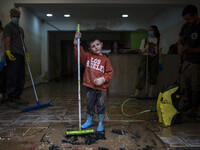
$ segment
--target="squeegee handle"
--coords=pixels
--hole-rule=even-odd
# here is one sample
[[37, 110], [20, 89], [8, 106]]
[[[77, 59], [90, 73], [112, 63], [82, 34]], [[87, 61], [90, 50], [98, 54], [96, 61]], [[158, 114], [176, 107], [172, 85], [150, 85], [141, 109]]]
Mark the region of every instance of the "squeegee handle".
[[80, 24], [78, 24], [77, 27], [77, 31], [80, 32]]
[[[80, 80], [80, 38], [78, 38], [78, 46], [77, 44], [78, 50], [77, 48], [78, 52], [78, 101], [79, 115], [79, 131], [81, 131], [81, 88], [80, 83], [81, 85]], [[78, 24], [77, 27], [77, 32], [80, 32], [80, 24]]]
[[[80, 77], [80, 38], [78, 38], [78, 42], [77, 49], [78, 53], [77, 51], [78, 55], [78, 98], [80, 104], [81, 98], [81, 93], [80, 80], [81, 80]], [[77, 27], [77, 31], [80, 32], [80, 24], [78, 24]], [[79, 107], [80, 109], [80, 106]]]
[[31, 71], [29, 63], [27, 57], [25, 47], [25, 45], [22, 38], [22, 36], [20, 33], [20, 37], [21, 39], [22, 45], [24, 52], [25, 58], [27, 65], [31, 80], [34, 91], [35, 96], [38, 106], [40, 104], [38, 98], [34, 83]]

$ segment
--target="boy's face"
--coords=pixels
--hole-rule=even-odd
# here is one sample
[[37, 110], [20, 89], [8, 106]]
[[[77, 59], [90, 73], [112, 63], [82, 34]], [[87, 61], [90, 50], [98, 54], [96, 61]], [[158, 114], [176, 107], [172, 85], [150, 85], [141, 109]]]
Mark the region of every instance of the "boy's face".
[[96, 40], [90, 43], [90, 47], [89, 50], [94, 54], [98, 55], [102, 55], [101, 51], [103, 46], [103, 43], [98, 40]]

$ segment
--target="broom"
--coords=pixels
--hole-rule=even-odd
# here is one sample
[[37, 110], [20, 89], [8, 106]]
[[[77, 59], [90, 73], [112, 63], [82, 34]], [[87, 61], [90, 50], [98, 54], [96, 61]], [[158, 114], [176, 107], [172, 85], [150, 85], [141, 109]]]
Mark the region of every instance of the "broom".
[[24, 51], [25, 57], [27, 64], [28, 69], [30, 76], [34, 92], [37, 103], [37, 105], [35, 106], [30, 107], [22, 109], [22, 112], [24, 112], [37, 109], [45, 107], [51, 106], [54, 104], [52, 103], [43, 104], [41, 105], [38, 99], [37, 93], [35, 87], [31, 71], [27, 57], [24, 43], [22, 37], [21, 33], [20, 35], [21, 41], [22, 42], [22, 46]]
[[[78, 45], [77, 43], [78, 50], [77, 48], [78, 52], [78, 100], [79, 116], [79, 130], [77, 131], [67, 131], [66, 134], [69, 135], [73, 135], [86, 134], [93, 133], [94, 131], [93, 129], [87, 130], [81, 130], [81, 95], [80, 80], [80, 38], [78, 38]], [[78, 23], [77, 27], [77, 31], [80, 32], [80, 26]]]

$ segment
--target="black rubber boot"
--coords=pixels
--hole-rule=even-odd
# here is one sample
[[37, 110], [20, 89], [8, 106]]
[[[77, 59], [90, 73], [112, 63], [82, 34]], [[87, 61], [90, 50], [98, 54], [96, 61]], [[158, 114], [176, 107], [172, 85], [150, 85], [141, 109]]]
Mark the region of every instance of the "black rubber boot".
[[8, 101], [8, 107], [12, 109], [17, 109], [18, 107], [18, 106], [15, 102], [11, 101]]
[[18, 104], [16, 104], [13, 98], [9, 97], [7, 99], [7, 106], [12, 109], [17, 109], [18, 108]]

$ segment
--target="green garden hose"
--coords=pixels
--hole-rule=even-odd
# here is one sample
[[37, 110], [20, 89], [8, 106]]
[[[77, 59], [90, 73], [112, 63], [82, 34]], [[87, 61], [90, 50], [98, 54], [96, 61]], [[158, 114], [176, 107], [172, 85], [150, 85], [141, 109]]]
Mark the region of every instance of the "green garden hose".
[[138, 100], [134, 98], [129, 98], [125, 100], [121, 105], [121, 109], [122, 115], [128, 118], [131, 118], [145, 113], [150, 112], [156, 112], [156, 109], [150, 109], [142, 111], [133, 115], [129, 115], [125, 114], [124, 109], [125, 104], [129, 101], [132, 100]]

